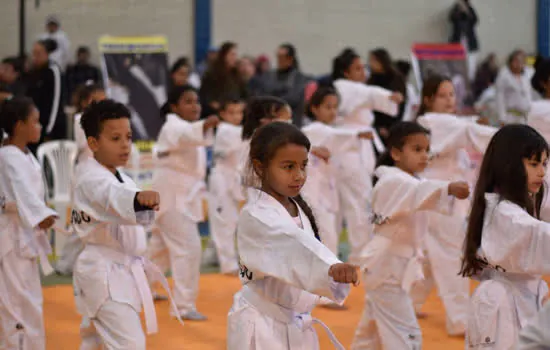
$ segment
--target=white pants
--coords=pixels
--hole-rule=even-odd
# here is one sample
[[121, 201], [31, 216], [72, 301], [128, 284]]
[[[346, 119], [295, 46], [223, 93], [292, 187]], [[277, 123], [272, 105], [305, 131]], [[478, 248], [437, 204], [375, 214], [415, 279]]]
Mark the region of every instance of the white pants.
[[239, 203], [232, 195], [229, 189], [223, 187], [229, 182], [222, 179], [219, 180], [215, 177], [223, 176], [224, 172], [213, 172], [209, 180], [208, 211], [208, 215], [211, 237], [215, 245], [220, 265], [220, 269], [222, 273], [229, 273], [238, 271], [238, 261], [235, 246], [235, 235], [239, 212]]
[[24, 258], [13, 250], [4, 256], [0, 262], [0, 332], [6, 349], [45, 350], [45, 331], [43, 319], [43, 300], [38, 261], [36, 258]]
[[56, 266], [56, 270], [64, 274], [72, 274], [74, 265], [81, 251], [83, 250], [84, 246], [81, 240], [77, 234], [73, 234], [67, 238], [62, 250], [61, 256], [57, 262]]
[[470, 280], [459, 275], [461, 264], [462, 249], [465, 235], [465, 220], [457, 217], [447, 216], [436, 213], [430, 213], [430, 222], [428, 231], [424, 239], [427, 261], [425, 267], [425, 281], [415, 284], [410, 293], [415, 305], [415, 309], [419, 311], [427, 299], [435, 283], [438, 289], [438, 293], [444, 305], [446, 312], [446, 327], [449, 335], [459, 335], [465, 332], [468, 308]]
[[293, 332], [300, 334], [297, 340], [294, 333], [292, 348], [289, 343], [291, 338], [289, 325], [283, 323], [263, 314], [258, 310], [252, 306], [241, 296], [241, 291], [235, 295], [233, 305], [228, 315], [227, 334], [227, 350], [319, 350], [319, 344], [318, 338], [314, 328], [312, 327], [304, 331], [298, 331], [297, 325]]
[[350, 245], [350, 254], [348, 260], [351, 263], [359, 263], [359, 258], [362, 251], [369, 241], [372, 228], [369, 221], [368, 196], [368, 188], [358, 190], [358, 186], [351, 181], [343, 179], [338, 181], [337, 185], [340, 199], [340, 216], [345, 220], [347, 227], [348, 240]]
[[365, 301], [364, 311], [355, 333], [354, 339], [351, 348], [353, 350], [420, 350], [422, 345], [422, 337], [420, 327], [417, 321], [412, 302], [409, 296], [397, 281], [393, 280], [388, 280], [373, 290], [367, 290]]
[[328, 210], [321, 209], [317, 209], [314, 213], [316, 222], [319, 230], [319, 233], [322, 243], [328, 248], [338, 257], [338, 250], [339, 242], [340, 230], [337, 229], [337, 214], [332, 212]]
[[148, 248], [148, 256], [152, 262], [156, 264], [161, 270], [166, 268], [166, 257], [168, 255], [174, 283], [173, 299], [180, 313], [185, 313], [196, 310], [196, 300], [198, 295], [202, 247], [197, 223], [187, 218], [179, 211], [173, 209], [168, 211], [156, 221], [156, 225], [160, 231], [160, 235], [155, 234], [153, 235]]
[[476, 289], [471, 298], [466, 335], [465, 348], [467, 350], [474, 349], [515, 350], [517, 345], [520, 328], [521, 328], [513, 300], [508, 294], [509, 287], [504, 285], [496, 281], [488, 280], [482, 282]]
[[102, 305], [95, 318], [90, 321], [86, 318], [83, 319], [80, 330], [82, 339], [80, 350], [146, 350], [146, 342], [139, 315], [130, 305], [109, 300]]

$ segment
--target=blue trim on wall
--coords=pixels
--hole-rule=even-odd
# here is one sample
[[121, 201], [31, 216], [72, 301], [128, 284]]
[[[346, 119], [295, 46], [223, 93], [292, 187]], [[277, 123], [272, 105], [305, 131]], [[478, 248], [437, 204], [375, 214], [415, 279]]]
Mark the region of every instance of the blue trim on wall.
[[537, 43], [538, 53], [543, 56], [546, 57], [550, 56], [550, 0], [539, 0], [538, 3], [537, 36]]
[[206, 56], [211, 43], [211, 32], [212, 12], [211, 0], [194, 0], [194, 56], [196, 65], [205, 59]]

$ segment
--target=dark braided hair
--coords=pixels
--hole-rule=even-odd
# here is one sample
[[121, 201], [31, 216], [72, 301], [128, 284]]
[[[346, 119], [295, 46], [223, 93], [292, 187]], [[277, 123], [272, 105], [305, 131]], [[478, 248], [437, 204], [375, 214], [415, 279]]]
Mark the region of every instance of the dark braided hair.
[[[250, 144], [249, 163], [251, 169], [253, 159], [259, 162], [266, 168], [273, 157], [274, 157], [277, 150], [282, 147], [289, 144], [293, 144], [305, 147], [309, 152], [311, 145], [309, 140], [304, 133], [295, 126], [284, 122], [274, 122], [265, 125], [256, 130]], [[310, 222], [316, 238], [320, 241], [319, 230], [312, 210], [301, 195], [292, 198], [305, 214]]]

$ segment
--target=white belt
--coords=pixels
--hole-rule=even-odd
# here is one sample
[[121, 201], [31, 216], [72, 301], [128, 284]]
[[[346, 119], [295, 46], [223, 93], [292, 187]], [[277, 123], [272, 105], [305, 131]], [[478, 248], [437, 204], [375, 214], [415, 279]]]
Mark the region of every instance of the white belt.
[[113, 262], [123, 265], [129, 268], [136, 283], [143, 307], [144, 311], [147, 334], [152, 334], [158, 332], [158, 325], [152, 293], [150, 287], [150, 282], [160, 282], [163, 287], [168, 294], [172, 308], [179, 322], [183, 325], [180, 315], [172, 297], [168, 283], [163, 273], [154, 263], [142, 256], [133, 256], [120, 252], [108, 247], [98, 245], [88, 244], [86, 249], [94, 249], [100, 254], [104, 255]]
[[345, 349], [332, 332], [323, 322], [318, 319], [312, 317], [310, 313], [297, 313], [291, 309], [287, 309], [274, 303], [270, 302], [245, 285], [240, 293], [248, 303], [263, 314], [287, 325], [290, 347], [296, 342], [300, 342], [300, 340], [304, 331], [312, 328], [313, 324], [318, 324], [323, 327], [323, 328], [329, 337], [336, 350], [343, 350]]

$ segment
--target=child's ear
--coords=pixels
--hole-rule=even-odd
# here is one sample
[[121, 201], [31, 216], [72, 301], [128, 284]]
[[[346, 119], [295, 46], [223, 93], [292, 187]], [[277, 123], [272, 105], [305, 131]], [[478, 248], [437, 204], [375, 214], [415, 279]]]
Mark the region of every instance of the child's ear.
[[258, 177], [262, 178], [263, 174], [263, 167], [260, 161], [258, 160], [252, 160], [252, 163], [253, 169], [255, 173]]
[[97, 139], [95, 137], [91, 137], [91, 136], [87, 138], [87, 142], [89, 147], [92, 151], [93, 153], [97, 152], [99, 148], [99, 144]]
[[396, 162], [400, 161], [401, 155], [401, 151], [398, 149], [394, 147], [392, 147], [390, 151], [390, 155], [392, 159]]

